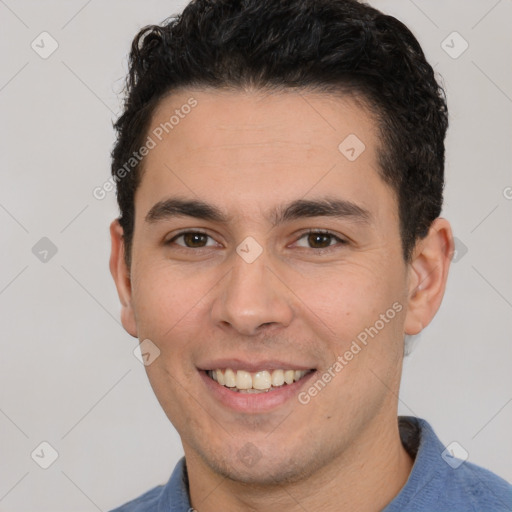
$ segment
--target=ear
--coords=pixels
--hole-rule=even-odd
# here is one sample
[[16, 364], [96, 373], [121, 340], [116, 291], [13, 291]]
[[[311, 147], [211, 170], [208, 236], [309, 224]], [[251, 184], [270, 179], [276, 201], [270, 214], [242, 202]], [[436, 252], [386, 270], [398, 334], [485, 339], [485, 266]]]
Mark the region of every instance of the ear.
[[122, 324], [126, 331], [132, 336], [137, 337], [137, 331], [135, 317], [132, 305], [131, 282], [129, 269], [126, 264], [125, 259], [125, 250], [123, 230], [117, 219], [110, 224], [111, 246], [111, 253], [109, 265], [117, 290], [122, 307], [121, 312], [121, 318]]
[[414, 335], [422, 331], [432, 320], [439, 308], [445, 291], [449, 268], [454, 251], [453, 236], [449, 222], [443, 218], [437, 218], [432, 224], [426, 237], [417, 242], [409, 268], [409, 294], [408, 307], [404, 326], [405, 334]]

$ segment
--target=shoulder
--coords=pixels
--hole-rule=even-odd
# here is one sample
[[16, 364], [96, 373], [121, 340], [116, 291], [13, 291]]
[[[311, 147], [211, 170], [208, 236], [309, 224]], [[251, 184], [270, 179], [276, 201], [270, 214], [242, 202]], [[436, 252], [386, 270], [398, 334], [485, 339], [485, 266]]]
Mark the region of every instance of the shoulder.
[[399, 417], [399, 423], [402, 442], [414, 459], [414, 464], [408, 480], [400, 492], [384, 511], [389, 512], [401, 511], [416, 512], [445, 512], [449, 510], [453, 512], [512, 512], [512, 485], [487, 469], [459, 458], [452, 448], [443, 445], [428, 422], [422, 419], [413, 417]]
[[449, 471], [444, 475], [446, 476], [443, 487], [443, 492], [446, 497], [454, 501], [466, 504], [476, 511], [508, 512], [512, 511], [512, 485], [497, 475], [482, 467], [466, 461], [457, 469], [447, 468]]
[[160, 485], [146, 492], [137, 498], [128, 502], [121, 506], [110, 511], [111, 512], [149, 512], [156, 511], [162, 492], [164, 489], [164, 485]]
[[176, 465], [167, 483], [153, 488], [132, 501], [130, 501], [119, 507], [109, 512], [154, 512], [184, 510], [190, 509], [190, 504], [188, 492], [188, 475], [187, 475], [185, 458], [183, 456]]

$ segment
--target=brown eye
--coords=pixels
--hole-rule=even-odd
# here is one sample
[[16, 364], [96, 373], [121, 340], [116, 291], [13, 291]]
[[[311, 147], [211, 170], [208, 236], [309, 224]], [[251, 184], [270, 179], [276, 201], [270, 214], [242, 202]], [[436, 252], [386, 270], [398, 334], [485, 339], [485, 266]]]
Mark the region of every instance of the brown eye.
[[183, 239], [185, 243], [188, 247], [203, 247], [205, 244], [208, 237], [206, 235], [199, 233], [187, 233], [183, 235]]
[[[202, 248], [208, 246], [208, 239], [211, 239], [211, 237], [205, 233], [199, 232], [193, 231], [195, 232], [187, 232], [181, 233], [177, 235], [167, 242], [166, 245], [171, 245], [175, 243], [180, 246], [187, 248]], [[182, 244], [177, 242], [182, 239]], [[215, 244], [209, 244], [210, 246]]]
[[332, 237], [333, 236], [324, 234], [317, 233], [313, 233], [308, 235], [308, 242], [312, 248], [325, 248], [331, 245]]
[[300, 240], [306, 239], [306, 246], [299, 244], [299, 246], [308, 248], [317, 249], [326, 249], [335, 245], [337, 242], [342, 245], [346, 244], [347, 242], [339, 237], [330, 232], [318, 231], [310, 231], [303, 234], [299, 239]]

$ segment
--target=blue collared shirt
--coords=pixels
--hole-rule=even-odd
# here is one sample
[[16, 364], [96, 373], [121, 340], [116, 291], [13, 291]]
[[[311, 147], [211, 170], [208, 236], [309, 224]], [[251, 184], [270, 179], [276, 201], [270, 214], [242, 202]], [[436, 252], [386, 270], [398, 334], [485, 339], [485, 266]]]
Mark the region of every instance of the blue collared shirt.
[[[512, 512], [512, 485], [486, 469], [453, 457], [453, 450], [446, 450], [429, 424], [423, 419], [407, 416], [399, 418], [400, 435], [403, 445], [414, 459], [414, 465], [406, 483], [399, 493], [385, 508], [382, 512]], [[182, 458], [177, 464], [168, 482], [151, 490], [111, 512], [191, 512], [185, 458]]]

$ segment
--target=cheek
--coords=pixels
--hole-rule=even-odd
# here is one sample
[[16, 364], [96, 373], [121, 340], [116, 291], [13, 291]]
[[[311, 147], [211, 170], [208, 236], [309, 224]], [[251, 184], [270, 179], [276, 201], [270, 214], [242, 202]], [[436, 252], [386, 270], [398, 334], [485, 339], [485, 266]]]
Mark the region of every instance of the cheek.
[[379, 315], [391, 307], [394, 301], [400, 298], [397, 292], [397, 287], [388, 279], [382, 277], [387, 274], [376, 267], [360, 265], [341, 265], [311, 273], [301, 281], [296, 281], [294, 285], [298, 291], [298, 295], [304, 298], [304, 303], [322, 320], [334, 331], [339, 330], [348, 334], [357, 334], [357, 330], [372, 324], [379, 319]]
[[190, 354], [204, 324], [197, 317], [204, 313], [204, 295], [211, 287], [203, 277], [184, 276], [174, 269], [156, 263], [138, 269], [138, 273], [134, 273], [133, 300], [140, 340], [149, 339], [158, 347], [159, 354], [150, 365], [145, 367], [150, 383], [158, 400], [169, 419], [174, 425], [183, 429], [190, 427], [197, 419], [189, 410], [190, 395], [185, 391], [191, 382], [197, 380], [197, 369], [191, 361]]
[[391, 273], [383, 270], [375, 271], [376, 267], [354, 265], [329, 274], [333, 277], [329, 280], [317, 280], [318, 287], [308, 286], [304, 291], [304, 296], [308, 298], [308, 307], [316, 314], [307, 313], [316, 326], [317, 333], [321, 332], [327, 341], [325, 347], [330, 355], [326, 364], [329, 369], [337, 360], [339, 363], [334, 371], [338, 385], [344, 388], [345, 400], [350, 395], [355, 383], [360, 392], [366, 389], [368, 393], [373, 384], [379, 385], [370, 370], [390, 383], [402, 356], [403, 344], [403, 325], [405, 313], [405, 300], [400, 282], [390, 279]]
[[156, 263], [154, 265], [139, 268], [138, 272], [134, 275], [132, 293], [134, 309], [136, 313], [138, 330], [141, 336], [161, 338], [176, 337], [175, 332], [180, 331], [201, 308], [201, 302], [211, 287], [204, 278], [186, 275], [168, 265]]

